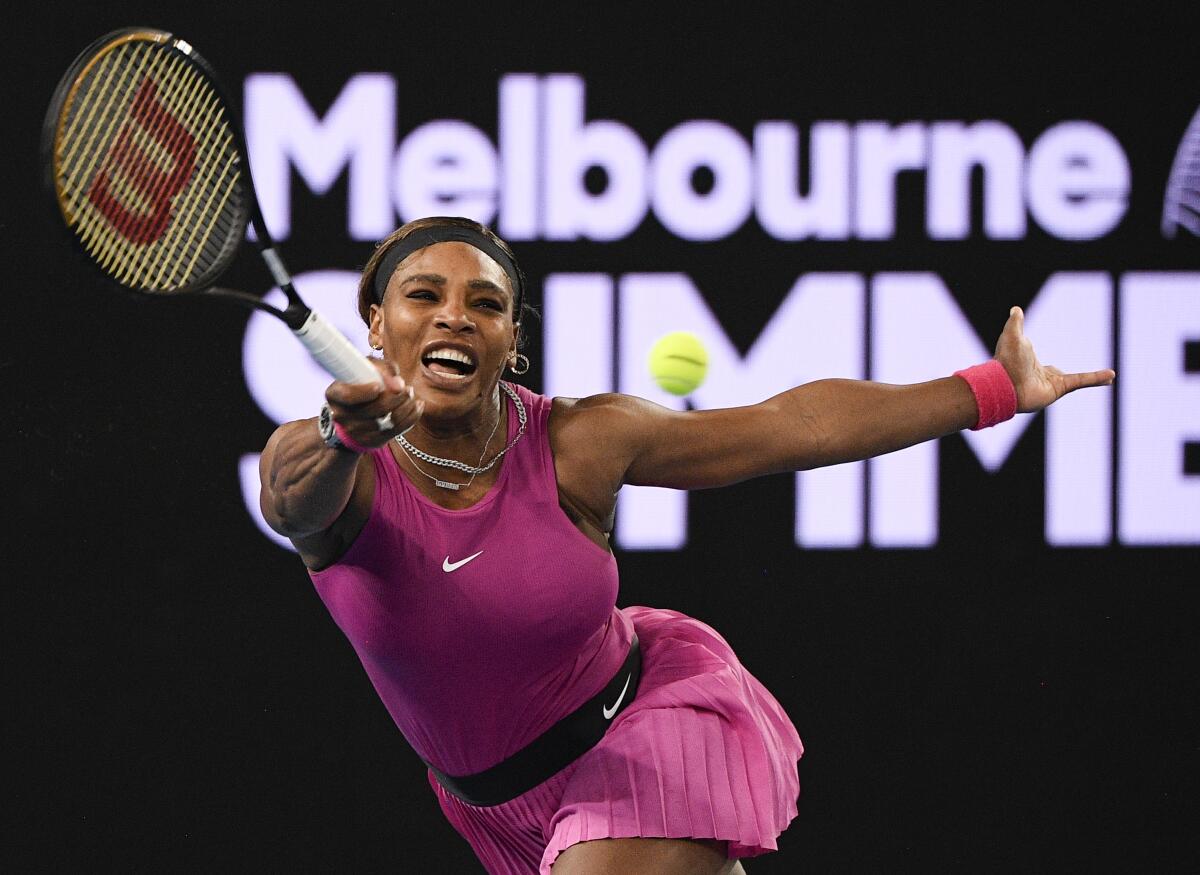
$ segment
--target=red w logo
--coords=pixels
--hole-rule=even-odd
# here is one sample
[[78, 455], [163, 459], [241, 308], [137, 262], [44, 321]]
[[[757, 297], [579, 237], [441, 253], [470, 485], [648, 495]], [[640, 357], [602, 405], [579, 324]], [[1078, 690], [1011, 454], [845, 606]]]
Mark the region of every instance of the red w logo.
[[[155, 242], [164, 234], [169, 223], [172, 198], [188, 183], [193, 171], [196, 149], [195, 140], [183, 126], [159, 101], [155, 83], [147, 76], [139, 86], [133, 100], [130, 117], [122, 127], [89, 188], [88, 198], [122, 236], [133, 243], [148, 244]], [[139, 127], [170, 156], [171, 170], [167, 171], [135, 141], [135, 125]], [[119, 201], [114, 191], [114, 182], [118, 177], [127, 188], [141, 195], [142, 205], [138, 207], [127, 206]]]

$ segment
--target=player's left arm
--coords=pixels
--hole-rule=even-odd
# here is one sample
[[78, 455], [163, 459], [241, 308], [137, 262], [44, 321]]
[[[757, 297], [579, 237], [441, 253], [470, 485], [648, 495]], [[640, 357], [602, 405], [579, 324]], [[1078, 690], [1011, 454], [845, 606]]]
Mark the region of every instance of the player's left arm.
[[[643, 399], [613, 395], [592, 399], [599, 415], [593, 432], [625, 465], [622, 483], [689, 489], [721, 486], [765, 474], [808, 469], [878, 456], [974, 426], [980, 416], [976, 398], [965, 379], [951, 376], [917, 384], [893, 385], [868, 381], [829, 379], [806, 384], [747, 407], [685, 412], [671, 410]], [[1071, 375], [1041, 364], [1023, 331], [1024, 313], [1014, 307], [997, 343], [995, 356], [1013, 383], [1019, 413], [1040, 410], [1075, 389], [1110, 384], [1116, 375], [1110, 369]]]

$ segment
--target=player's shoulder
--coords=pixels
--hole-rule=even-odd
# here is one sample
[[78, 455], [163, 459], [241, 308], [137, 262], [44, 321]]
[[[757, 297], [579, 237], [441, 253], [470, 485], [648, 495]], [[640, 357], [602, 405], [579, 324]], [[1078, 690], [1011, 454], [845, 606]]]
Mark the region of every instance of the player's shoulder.
[[552, 401], [552, 415], [564, 419], [576, 419], [595, 420], [610, 416], [619, 418], [645, 410], [652, 404], [644, 399], [621, 393], [610, 392], [581, 397], [553, 396]]
[[638, 415], [638, 408], [647, 402], [634, 396], [617, 393], [602, 393], [584, 397], [553, 397], [549, 422], [549, 436], [560, 487], [588, 506], [592, 506], [582, 497], [598, 484], [600, 493], [611, 497], [620, 486], [621, 478], [644, 440], [646, 418]]
[[550, 426], [552, 433], [567, 434], [591, 441], [610, 440], [624, 436], [633, 436], [656, 425], [661, 415], [673, 412], [640, 397], [621, 393], [600, 393], [580, 398], [555, 396], [552, 400]]

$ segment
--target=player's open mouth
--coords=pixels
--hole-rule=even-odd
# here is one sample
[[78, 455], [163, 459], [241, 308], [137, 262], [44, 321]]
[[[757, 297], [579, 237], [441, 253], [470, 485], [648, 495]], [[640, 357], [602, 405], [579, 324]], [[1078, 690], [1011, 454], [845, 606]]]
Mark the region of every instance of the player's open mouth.
[[477, 367], [473, 354], [461, 349], [445, 346], [430, 349], [422, 357], [422, 363], [429, 372], [438, 376], [451, 379], [465, 379], [470, 376], [476, 371]]

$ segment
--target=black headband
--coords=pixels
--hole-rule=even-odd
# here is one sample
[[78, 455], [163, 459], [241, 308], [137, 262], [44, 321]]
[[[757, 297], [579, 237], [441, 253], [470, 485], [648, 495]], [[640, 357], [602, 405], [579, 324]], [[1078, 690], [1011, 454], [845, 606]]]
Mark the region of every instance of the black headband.
[[522, 275], [513, 258], [492, 240], [480, 232], [462, 226], [441, 225], [420, 229], [412, 232], [392, 246], [380, 261], [374, 280], [376, 302], [381, 304], [389, 281], [398, 264], [415, 251], [439, 242], [464, 242], [482, 251], [500, 265], [508, 276], [516, 298], [514, 309], [515, 319], [520, 319], [524, 295]]

